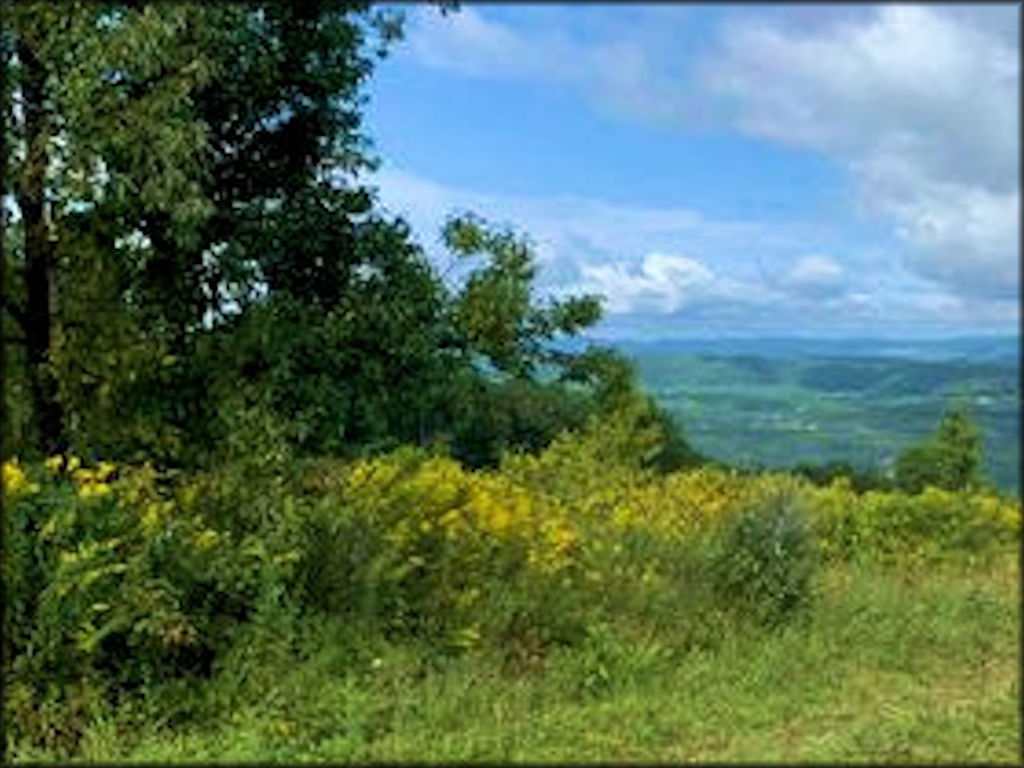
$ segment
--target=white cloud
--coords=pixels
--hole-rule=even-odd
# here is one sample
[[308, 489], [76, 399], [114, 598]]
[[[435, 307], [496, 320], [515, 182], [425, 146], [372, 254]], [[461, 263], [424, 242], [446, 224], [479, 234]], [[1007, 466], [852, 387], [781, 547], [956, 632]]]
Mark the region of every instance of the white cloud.
[[[938, 7], [880, 5], [868, 16], [847, 17], [829, 25], [795, 30], [765, 17], [738, 21], [726, 28], [721, 53], [704, 64], [705, 82], [713, 92], [730, 101], [742, 130], [767, 138], [821, 151], [846, 163], [858, 181], [864, 211], [887, 220], [906, 247], [907, 265], [921, 275], [965, 295], [1001, 297], [1018, 294], [1019, 226], [1019, 41], [995, 32], [995, 17], [948, 12]], [[1018, 8], [1002, 19], [1016, 27]]]
[[[674, 207], [659, 208], [621, 205], [598, 199], [578, 196], [524, 197], [487, 193], [441, 184], [400, 170], [384, 169], [375, 175], [383, 205], [393, 213], [405, 216], [443, 269], [448, 268], [437, 235], [447, 214], [468, 209], [493, 222], [508, 225], [528, 235], [534, 243], [541, 268], [540, 282], [556, 291], [578, 282], [584, 267], [599, 267], [614, 264], [642, 276], [644, 258], [652, 254], [687, 254], [713, 272], [750, 284], [769, 282], [766, 276], [777, 272], [789, 261], [794, 250], [807, 248], [809, 243], [827, 242], [834, 236], [822, 227], [799, 222], [778, 223], [711, 220], [690, 209]], [[656, 259], [648, 265], [648, 277], [679, 279], [679, 271], [673, 272], [668, 262]]]
[[[749, 134], [823, 153], [846, 166], [857, 183], [859, 213], [883, 223], [902, 245], [897, 257], [920, 277], [940, 283], [946, 290], [974, 297], [1006, 297], [1019, 294], [1019, 8], [1011, 5], [918, 6], [885, 4], [858, 6], [729, 7], [721, 12], [727, 23], [707, 31], [703, 45], [679, 45], [694, 14], [687, 6], [637, 10], [629, 22], [601, 28], [598, 14], [577, 13], [548, 26], [527, 26], [535, 11], [519, 13], [516, 24], [502, 23], [491, 9], [467, 7], [445, 18], [427, 8], [413, 16], [409, 37], [410, 51], [422, 63], [480, 77], [523, 79], [575, 88], [592, 102], [633, 118], [687, 130], [725, 119]], [[697, 48], [699, 64], [687, 57]]]
[[[622, 113], [664, 123], [685, 119], [693, 121], [706, 118], [700, 105], [678, 88], [678, 73], [665, 65], [666, 56], [655, 65], [645, 44], [662, 37], [671, 46], [673, 37], [665, 35], [666, 28], [685, 23], [686, 8], [620, 8], [615, 12], [629, 16], [611, 30], [599, 24], [585, 24], [588, 18], [577, 10], [559, 19], [561, 25], [523, 27], [502, 24], [469, 5], [445, 17], [426, 7], [411, 14], [406, 35], [408, 53], [422, 64], [470, 77], [536, 81], [576, 88], [595, 104]], [[567, 21], [583, 22], [587, 34], [567, 32]], [[530, 13], [536, 15], [540, 9], [531, 8]]]
[[606, 310], [612, 314], [623, 314], [632, 312], [666, 314], [677, 312], [689, 302], [704, 295], [714, 284], [715, 276], [707, 267], [693, 259], [668, 254], [653, 253], [645, 255], [636, 272], [620, 261], [614, 264], [581, 265], [582, 280], [578, 287], [585, 292], [607, 296]]
[[844, 289], [845, 269], [835, 260], [824, 256], [816, 255], [804, 256], [796, 262], [785, 277], [783, 282], [789, 287], [798, 293], [810, 296], [825, 296], [839, 293]]
[[506, 224], [531, 237], [538, 254], [540, 295], [558, 297], [587, 291], [605, 295], [606, 319], [599, 332], [609, 333], [657, 319], [668, 335], [676, 331], [712, 333], [738, 330], [772, 332], [837, 330], [892, 332], [899, 329], [967, 329], [1004, 328], [1017, 322], [1020, 311], [1016, 300], [962, 296], [918, 278], [882, 254], [823, 256], [836, 235], [804, 224], [709, 220], [688, 209], [632, 207], [581, 197], [534, 198], [491, 194], [445, 185], [399, 170], [384, 170], [375, 176], [384, 208], [405, 217], [440, 268], [457, 280], [460, 269], [439, 243], [438, 234], [446, 215], [458, 210], [472, 210], [488, 220]]
[[856, 164], [866, 194], [871, 196], [867, 205], [892, 219], [897, 238], [906, 245], [905, 264], [919, 274], [971, 295], [1008, 298], [1019, 295], [1019, 274], [1020, 200], [1018, 191], [998, 192], [983, 184], [957, 183], [926, 176], [929, 171], [904, 160], [879, 156]]
[[[562, 38], [549, 35], [542, 45], [534, 45], [510, 28], [488, 20], [472, 6], [464, 6], [456, 13], [443, 16], [431, 8], [418, 9], [411, 15], [406, 35], [410, 52], [423, 63], [430, 66], [455, 71], [465, 75], [522, 79], [531, 79], [537, 77], [573, 78], [580, 74], [575, 59], [564, 59], [559, 55], [566, 44]], [[557, 61], [561, 66], [552, 68]]]

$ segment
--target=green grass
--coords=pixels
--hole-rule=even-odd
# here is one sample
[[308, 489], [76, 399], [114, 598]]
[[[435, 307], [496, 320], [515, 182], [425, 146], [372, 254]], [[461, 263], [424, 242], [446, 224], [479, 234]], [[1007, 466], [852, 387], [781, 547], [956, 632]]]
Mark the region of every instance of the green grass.
[[[671, 635], [628, 625], [600, 627], [582, 647], [554, 651], [541, 665], [510, 668], [493, 652], [477, 651], [454, 659], [356, 634], [341, 623], [321, 624], [302, 644], [313, 651], [300, 662], [254, 652], [247, 663], [237, 661], [193, 695], [207, 712], [181, 724], [131, 726], [124, 712], [93, 724], [87, 731], [80, 757], [87, 761], [177, 762], [246, 761], [421, 761], [582, 762], [615, 761], [1016, 762], [1020, 761], [1019, 594], [1016, 553], [977, 565], [954, 564], [911, 571], [875, 566], [835, 566], [823, 573], [816, 606], [804, 619], [775, 634], [738, 628], [713, 649], [686, 651], [675, 646]], [[45, 760], [45, 754], [21, 753], [18, 760]]]

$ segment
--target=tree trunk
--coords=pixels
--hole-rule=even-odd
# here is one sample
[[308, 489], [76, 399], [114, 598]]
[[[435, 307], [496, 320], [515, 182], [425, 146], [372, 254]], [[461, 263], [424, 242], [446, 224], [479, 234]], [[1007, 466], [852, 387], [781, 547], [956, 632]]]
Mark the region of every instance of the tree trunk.
[[[46, 178], [52, 129], [52, 119], [46, 99], [46, 70], [33, 48], [33, 40], [20, 35], [17, 51], [25, 77], [21, 83], [24, 108], [24, 122], [27, 157], [18, 185], [18, 200], [25, 233], [25, 273], [27, 300], [25, 308], [25, 333], [34, 437], [39, 448], [50, 454], [66, 449], [63, 411], [57, 396], [57, 383], [49, 366], [53, 337], [56, 295], [55, 276], [55, 244], [52, 239], [46, 199]], [[23, 32], [39, 32], [30, 29]]]

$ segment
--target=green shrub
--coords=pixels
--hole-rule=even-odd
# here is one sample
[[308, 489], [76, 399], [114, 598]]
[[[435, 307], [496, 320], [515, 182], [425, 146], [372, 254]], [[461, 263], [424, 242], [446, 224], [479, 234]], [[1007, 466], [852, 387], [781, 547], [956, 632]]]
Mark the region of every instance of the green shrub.
[[799, 497], [791, 490], [781, 490], [765, 496], [739, 512], [725, 523], [711, 547], [708, 570], [715, 591], [728, 607], [750, 615], [766, 625], [777, 625], [810, 602], [817, 565], [816, 546], [810, 526], [806, 522]]
[[892, 488], [894, 482], [877, 468], [858, 468], [845, 461], [833, 461], [822, 464], [799, 463], [788, 470], [795, 476], [804, 478], [817, 486], [827, 486], [839, 479], [846, 479], [855, 491], [861, 493], [871, 490], [888, 490]]
[[1020, 502], [985, 491], [949, 491], [930, 486], [917, 494], [873, 491], [857, 495], [847, 485], [835, 484], [827, 488], [814, 490], [811, 495], [816, 527], [823, 552], [829, 558], [854, 559], [928, 559], [952, 554], [977, 555], [1020, 542]]
[[[148, 693], [172, 679], [210, 673], [214, 657], [231, 644], [232, 635], [241, 624], [258, 626], [261, 615], [273, 612], [275, 628], [286, 611], [300, 545], [297, 504], [271, 480], [259, 485], [226, 469], [222, 473], [180, 477], [150, 467], [116, 466], [105, 462], [86, 468], [75, 458], [53, 457], [47, 469], [36, 465], [25, 471], [10, 461], [5, 467], [4, 595], [7, 625], [16, 628], [4, 637], [5, 671], [9, 682], [21, 685], [30, 709], [44, 708], [53, 715], [46, 722], [6, 708], [20, 740], [47, 740], [49, 731], [62, 730], [66, 742], [80, 731], [74, 691], [84, 685], [108, 698]], [[60, 710], [68, 716], [61, 727], [51, 725]]]

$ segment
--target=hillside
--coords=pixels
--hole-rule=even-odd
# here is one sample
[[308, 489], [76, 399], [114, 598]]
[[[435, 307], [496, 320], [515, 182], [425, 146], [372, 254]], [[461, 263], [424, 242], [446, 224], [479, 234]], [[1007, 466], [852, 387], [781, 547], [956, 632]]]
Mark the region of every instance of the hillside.
[[999, 488], [1016, 493], [1020, 487], [1020, 366], [1016, 340], [978, 338], [927, 342], [856, 340], [839, 344], [825, 340], [703, 340], [650, 343], [618, 343], [618, 347], [637, 363], [642, 387], [677, 418], [694, 446], [711, 456], [745, 465], [783, 467], [802, 462], [846, 461], [861, 467], [882, 467], [932, 429], [943, 409], [960, 396], [972, 406], [985, 435], [984, 469]]

